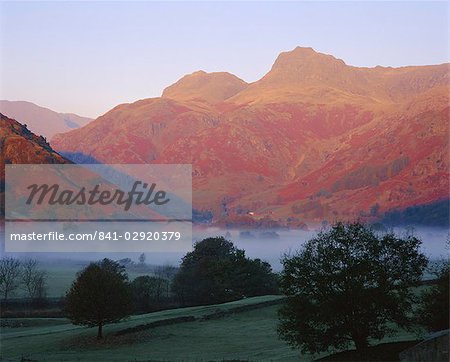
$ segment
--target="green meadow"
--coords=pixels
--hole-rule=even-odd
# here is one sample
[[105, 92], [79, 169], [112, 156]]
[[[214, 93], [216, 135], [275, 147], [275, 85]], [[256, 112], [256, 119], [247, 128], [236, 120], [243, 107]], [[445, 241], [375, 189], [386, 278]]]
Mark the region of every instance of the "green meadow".
[[[3, 320], [3, 324], [12, 324], [1, 328], [1, 356], [4, 361], [88, 361], [220, 361], [228, 360], [253, 361], [310, 361], [325, 355], [303, 355], [297, 350], [292, 349], [278, 337], [276, 329], [278, 321], [277, 312], [282, 301], [282, 296], [261, 296], [223, 304], [175, 309], [134, 316], [120, 323], [107, 325], [105, 329], [105, 339], [96, 341], [96, 329], [71, 325], [66, 318], [30, 318]], [[383, 342], [388, 342], [417, 339], [414, 334], [402, 332]]]

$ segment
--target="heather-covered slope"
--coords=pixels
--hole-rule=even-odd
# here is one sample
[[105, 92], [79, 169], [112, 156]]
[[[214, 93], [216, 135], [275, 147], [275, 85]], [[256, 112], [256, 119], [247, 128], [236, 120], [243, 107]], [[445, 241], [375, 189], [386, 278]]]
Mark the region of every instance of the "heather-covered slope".
[[54, 151], [42, 136], [37, 136], [31, 132], [28, 128], [16, 121], [7, 117], [0, 113], [0, 219], [4, 214], [4, 194], [5, 164], [64, 164], [70, 162]]
[[38, 136], [31, 132], [27, 127], [12, 119], [0, 114], [0, 145], [1, 149], [0, 158], [0, 168], [4, 171], [4, 164], [36, 164], [71, 163], [53, 150], [48, 143], [42, 136]]
[[291, 225], [301, 225], [304, 221], [313, 222], [360, 217], [374, 220], [389, 210], [448, 199], [448, 180], [449, 172], [448, 136], [449, 114], [448, 94], [449, 65], [394, 68], [359, 68], [346, 65], [343, 61], [307, 48], [297, 48], [279, 56], [270, 72], [257, 82], [247, 85], [227, 73], [196, 73], [187, 76], [165, 90], [162, 98], [148, 99], [118, 106], [81, 129], [55, 136], [54, 145], [57, 150], [72, 153], [79, 152], [105, 163], [193, 163], [194, 208], [212, 211], [216, 221], [235, 224], [271, 224], [275, 221]]

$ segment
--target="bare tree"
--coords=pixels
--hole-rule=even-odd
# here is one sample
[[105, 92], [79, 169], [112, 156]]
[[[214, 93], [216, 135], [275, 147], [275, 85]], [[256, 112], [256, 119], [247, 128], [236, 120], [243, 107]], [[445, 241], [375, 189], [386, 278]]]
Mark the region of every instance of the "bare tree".
[[20, 284], [20, 277], [22, 272], [21, 268], [21, 264], [19, 260], [12, 258], [4, 258], [0, 260], [0, 292], [2, 293], [5, 303], [8, 299], [8, 296], [18, 288]]
[[146, 257], [144, 253], [143, 253], [139, 256], [139, 260], [140, 264], [143, 264], [141, 265], [145, 264]]
[[33, 259], [29, 259], [23, 263], [22, 282], [25, 291], [30, 299], [41, 299], [45, 297], [46, 291], [46, 282], [47, 276], [45, 271], [39, 269], [37, 260]]
[[47, 280], [47, 276], [45, 271], [40, 271], [40, 274], [35, 283], [35, 299], [40, 300], [44, 299], [47, 295], [47, 286], [46, 282]]

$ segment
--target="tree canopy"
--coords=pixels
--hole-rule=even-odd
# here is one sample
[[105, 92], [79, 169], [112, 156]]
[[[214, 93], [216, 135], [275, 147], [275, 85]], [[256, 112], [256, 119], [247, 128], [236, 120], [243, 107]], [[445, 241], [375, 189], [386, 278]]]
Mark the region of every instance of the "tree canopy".
[[419, 250], [421, 241], [412, 235], [399, 237], [392, 233], [377, 235], [373, 230], [358, 222], [345, 224], [338, 223], [309, 240], [297, 254], [284, 257], [282, 261], [284, 267], [281, 278], [281, 290], [288, 297], [285, 305], [280, 311], [279, 335], [293, 346], [299, 347], [305, 352], [315, 353], [325, 351], [330, 347], [339, 348], [348, 347], [353, 342], [359, 352], [367, 350], [369, 338], [380, 339], [392, 331], [392, 322], [405, 328], [411, 324], [410, 314], [413, 298], [411, 287], [418, 283], [427, 264], [427, 259]]
[[150, 311], [161, 306], [163, 300], [168, 298], [166, 293], [169, 288], [169, 280], [159, 277], [143, 275], [134, 279], [130, 284], [133, 302], [135, 310], [146, 312]]
[[102, 261], [90, 264], [78, 274], [70, 289], [66, 295], [65, 304], [65, 311], [69, 319], [76, 325], [98, 326], [98, 338], [102, 338], [102, 328], [104, 324], [117, 322], [128, 316], [131, 311], [131, 295], [125, 268], [118, 263], [109, 259], [103, 259]]
[[269, 264], [258, 259], [253, 260], [246, 257], [244, 251], [236, 248], [233, 243], [222, 237], [214, 237], [202, 240], [196, 244], [193, 251], [186, 254], [182, 261], [180, 268], [173, 281], [173, 289], [183, 305], [195, 305], [219, 303], [257, 295], [272, 294], [277, 292], [277, 282], [276, 277], [273, 273]]

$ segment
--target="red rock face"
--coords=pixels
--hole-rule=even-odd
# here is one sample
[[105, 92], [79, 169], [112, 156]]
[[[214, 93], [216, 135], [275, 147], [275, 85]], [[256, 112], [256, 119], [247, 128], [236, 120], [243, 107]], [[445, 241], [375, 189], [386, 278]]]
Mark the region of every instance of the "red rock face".
[[449, 65], [394, 68], [359, 68], [348, 66], [341, 60], [302, 47], [280, 55], [269, 73], [260, 80], [249, 85], [228, 73], [207, 74], [198, 72], [185, 77], [164, 91], [162, 98], [149, 99], [118, 106], [83, 128], [55, 136], [51, 143], [58, 151], [83, 153], [105, 163], [191, 163], [193, 167], [194, 208], [213, 211], [215, 219], [227, 223], [242, 220], [274, 220], [284, 223], [314, 222], [361, 217], [374, 218], [387, 210], [436, 201], [449, 197], [448, 172], [449, 168], [448, 139], [449, 111], [448, 95]]

